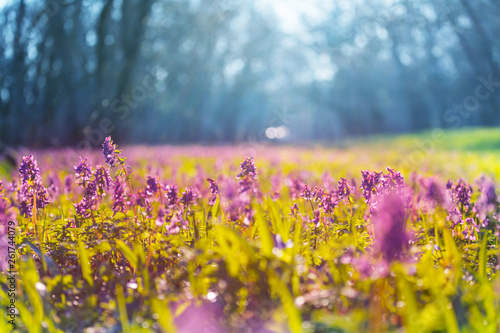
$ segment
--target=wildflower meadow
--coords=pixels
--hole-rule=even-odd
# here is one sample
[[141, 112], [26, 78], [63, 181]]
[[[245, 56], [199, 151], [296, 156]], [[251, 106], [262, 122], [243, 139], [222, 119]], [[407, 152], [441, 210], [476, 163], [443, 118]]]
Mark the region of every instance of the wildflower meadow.
[[[0, 199], [1, 332], [433, 332], [500, 332], [500, 308], [499, 245], [500, 235], [498, 178], [500, 170], [496, 153], [429, 152], [414, 171], [407, 167], [411, 149], [404, 152], [366, 147], [352, 149], [265, 147], [250, 155], [235, 147], [120, 147], [108, 136], [100, 148], [79, 156], [65, 150], [38, 150], [19, 155], [18, 166], [1, 168]], [[385, 146], [375, 142], [373, 147]]]

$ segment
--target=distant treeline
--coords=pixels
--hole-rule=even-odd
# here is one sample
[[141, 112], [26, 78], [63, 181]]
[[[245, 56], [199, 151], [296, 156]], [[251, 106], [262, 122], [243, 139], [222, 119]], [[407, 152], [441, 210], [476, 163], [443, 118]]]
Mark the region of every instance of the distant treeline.
[[85, 144], [96, 145], [111, 133], [117, 142], [158, 143], [231, 143], [249, 140], [267, 140], [266, 129], [279, 128], [288, 141], [332, 141], [343, 137], [376, 133], [414, 131], [432, 127], [491, 126], [500, 125], [500, 5], [497, 0], [371, 0], [345, 1], [325, 0], [324, 17], [320, 19], [305, 19], [303, 32], [291, 33], [283, 28], [275, 13], [264, 10], [261, 2], [238, 0], [211, 1], [205, 0], [55, 0], [33, 1], [16, 0], [7, 4], [0, 11], [0, 144], [51, 147]]

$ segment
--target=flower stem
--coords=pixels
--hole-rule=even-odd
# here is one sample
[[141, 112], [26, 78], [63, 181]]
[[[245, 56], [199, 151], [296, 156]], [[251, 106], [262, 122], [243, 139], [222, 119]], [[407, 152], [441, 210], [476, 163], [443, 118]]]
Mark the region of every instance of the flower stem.
[[37, 224], [37, 219], [36, 212], [37, 214], [36, 197], [36, 192], [34, 188], [33, 189], [33, 207], [32, 220], [34, 224], [35, 231], [35, 235], [39, 242], [40, 242], [38, 235]]
[[[126, 180], [130, 191], [131, 196], [133, 196], [133, 190], [131, 185], [129, 176], [124, 164], [124, 162], [120, 162], [120, 164], [125, 175]], [[133, 205], [134, 215], [135, 221], [137, 224], [137, 212], [136, 207], [137, 206]], [[128, 221], [128, 225], [129, 227], [129, 223]]]

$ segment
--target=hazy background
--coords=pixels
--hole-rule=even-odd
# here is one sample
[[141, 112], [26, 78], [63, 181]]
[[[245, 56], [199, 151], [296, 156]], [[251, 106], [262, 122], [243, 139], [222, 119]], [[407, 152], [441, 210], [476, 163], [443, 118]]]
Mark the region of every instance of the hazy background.
[[39, 0], [3, 1], [0, 6], [0, 145], [41, 147], [76, 146], [98, 146], [107, 134], [120, 143], [236, 143], [252, 140], [280, 142], [334, 142], [345, 137], [381, 133], [410, 132], [435, 127], [500, 126], [500, 2], [496, 0], [434, 0], [280, 1], [221, 0], [105, 0], [101, 1]]

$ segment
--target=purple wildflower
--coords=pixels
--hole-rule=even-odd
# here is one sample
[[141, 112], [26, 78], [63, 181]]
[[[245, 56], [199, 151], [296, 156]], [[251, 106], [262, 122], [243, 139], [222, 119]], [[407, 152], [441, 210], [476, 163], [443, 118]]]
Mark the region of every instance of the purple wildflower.
[[19, 177], [21, 181], [21, 185], [19, 193], [20, 201], [19, 209], [22, 215], [26, 217], [32, 217], [32, 211], [35, 205], [37, 209], [39, 208], [43, 209], [49, 202], [47, 189], [43, 185], [41, 178], [40, 171], [35, 160], [31, 154], [29, 157], [25, 156], [24, 157], [19, 169]]
[[7, 186], [7, 191], [12, 192], [12, 193], [17, 191], [18, 187], [17, 183], [15, 179], [14, 178], [8, 187]]
[[319, 208], [313, 212], [313, 218], [312, 222], [314, 223], [316, 229], [317, 228], [320, 226], [320, 212], [321, 212]]
[[96, 205], [98, 196], [99, 196], [99, 191], [98, 186], [96, 181], [90, 181], [85, 184], [85, 189], [84, 194], [80, 202], [74, 206], [78, 216], [89, 217], [90, 213], [87, 211], [94, 209]]
[[176, 234], [180, 232], [180, 227], [181, 227], [186, 230], [187, 225], [187, 221], [184, 220], [182, 216], [179, 212], [175, 214], [172, 212], [170, 212], [165, 215], [165, 222], [167, 222], [166, 229], [168, 234], [173, 235], [171, 234]]
[[143, 208], [145, 208], [147, 218], [152, 218], [152, 210], [153, 212], [152, 204], [145, 190], [140, 190], [134, 195], [133, 196], [137, 205]]
[[109, 190], [111, 187], [113, 183], [111, 176], [109, 174], [109, 170], [104, 167], [99, 165], [96, 168], [95, 172], [94, 170], [94, 183], [98, 194], [101, 196], [105, 195], [105, 191]]
[[210, 178], [206, 178], [209, 184], [209, 188], [211, 193], [211, 195], [209, 198], [209, 205], [214, 205], [219, 194], [220, 193], [218, 185], [216, 181]]
[[24, 156], [19, 168], [19, 177], [22, 183], [29, 182], [36, 182], [40, 181], [40, 170], [37, 165], [37, 163], [32, 154], [29, 156]]
[[450, 222], [453, 234], [455, 233], [454, 228], [458, 225], [463, 223], [463, 218], [462, 214], [459, 209], [455, 206], [448, 211], [447, 221], [449, 221]]
[[192, 187], [188, 188], [182, 193], [182, 195], [180, 201], [185, 207], [188, 207], [194, 204], [197, 196]]
[[472, 241], [477, 241], [476, 232], [480, 231], [478, 226], [473, 218], [467, 218], [465, 221], [463, 234], [464, 238], [469, 240]]
[[332, 213], [334, 208], [337, 206], [338, 202], [337, 197], [332, 193], [325, 193], [320, 204], [320, 205], [323, 209], [325, 213]]
[[125, 205], [126, 191], [124, 186], [121, 182], [118, 177], [116, 177], [116, 181], [114, 182], [113, 201], [113, 210], [115, 214], [120, 211], [124, 213], [125, 207]]
[[24, 200], [20, 202], [19, 206], [19, 210], [20, 214], [28, 218], [31, 218], [32, 216], [32, 212], [33, 208], [32, 205], [30, 205], [29, 201], [25, 200]]
[[105, 139], [102, 146], [103, 146], [103, 153], [105, 157], [105, 160], [109, 167], [111, 168], [115, 166], [118, 163], [117, 148], [116, 144], [114, 144], [110, 136], [109, 136], [105, 138]]
[[311, 201], [313, 198], [313, 193], [310, 186], [308, 185], [304, 185], [303, 189], [301, 193], [301, 197], [305, 200], [307, 201]]
[[460, 208], [462, 212], [466, 212], [469, 210], [471, 203], [472, 188], [470, 186], [463, 183], [459, 183], [455, 188], [454, 191], [454, 195], [456, 199], [456, 203]]
[[253, 157], [247, 157], [244, 162], [241, 163], [241, 167], [242, 171], [238, 174], [236, 178], [238, 179], [243, 178], [249, 178], [253, 180], [257, 180], [257, 173], [255, 165], [253, 159]]
[[140, 190], [132, 196], [135, 201], [136, 205], [137, 205], [144, 208], [145, 206], [146, 208], [146, 202], [147, 196], [144, 190]]
[[388, 173], [383, 175], [382, 182], [382, 187], [384, 190], [393, 189], [399, 189], [404, 187], [405, 186], [405, 182], [404, 178], [400, 172], [396, 172], [393, 168], [387, 167], [387, 169]]
[[323, 195], [324, 197], [325, 193], [324, 189], [320, 188], [319, 188], [316, 186], [315, 185], [313, 192], [313, 198], [314, 202], [321, 202], [323, 199]]
[[59, 179], [57, 175], [53, 173], [51, 173], [48, 178], [48, 186], [47, 188], [50, 195], [50, 197], [53, 201], [59, 194], [59, 187], [60, 183]]
[[146, 199], [145, 202], [145, 206], [146, 216], [147, 218], [152, 219], [153, 217], [153, 207], [151, 201], [148, 199]]
[[293, 241], [290, 239], [289, 239], [285, 242], [283, 242], [283, 240], [280, 234], [276, 234], [274, 238], [274, 244], [277, 249], [293, 248]]
[[359, 274], [362, 279], [365, 279], [372, 276], [373, 272], [373, 266], [371, 262], [371, 258], [367, 255], [363, 255], [359, 257], [355, 257], [351, 259], [351, 263], [355, 270]]
[[497, 206], [497, 197], [495, 183], [488, 179], [482, 178], [479, 182], [479, 189], [480, 195], [476, 202], [474, 207], [474, 211], [478, 214], [479, 219], [482, 221], [486, 220], [488, 215], [494, 212]]
[[250, 178], [246, 177], [238, 181], [239, 193], [241, 194], [245, 194], [252, 191], [253, 187], [253, 182]]
[[158, 181], [154, 178], [149, 176], [147, 180], [146, 194], [149, 196], [155, 195], [158, 191], [159, 187]]
[[236, 222], [240, 217], [240, 213], [241, 207], [240, 200], [236, 199], [237, 200], [231, 200], [226, 210], [229, 216], [229, 220], [232, 222]]
[[79, 159], [79, 163], [78, 165], [74, 167], [76, 179], [81, 181], [79, 185], [85, 186], [86, 183], [90, 181], [92, 172], [91, 167], [87, 162], [87, 158], [83, 159], [80, 155]]
[[40, 185], [41, 186], [37, 186], [36, 191], [36, 202], [37, 208], [43, 209], [48, 203], [50, 203], [48, 196], [48, 192], [46, 188]]
[[297, 178], [287, 178], [286, 181], [287, 186], [289, 187], [289, 191], [290, 197], [292, 200], [296, 200], [300, 197], [305, 184], [299, 179]]
[[397, 192], [392, 191], [383, 194], [378, 202], [377, 209], [373, 216], [373, 223], [375, 232], [373, 245], [374, 253], [389, 261], [399, 258], [402, 254], [409, 240], [409, 235], [406, 229], [406, 217], [405, 202]]
[[274, 200], [278, 200], [280, 196], [280, 191], [281, 183], [280, 176], [278, 175], [272, 175], [271, 178], [271, 187], [272, 185], [271, 192], [271, 198]]
[[160, 207], [158, 211], [157, 218], [155, 222], [155, 224], [159, 227], [163, 226], [165, 222], [166, 211], [162, 208]]
[[249, 201], [242, 201], [242, 208], [241, 210], [244, 217], [243, 223], [247, 226], [249, 226], [254, 214], [254, 212], [251, 206]]
[[86, 218], [90, 216], [89, 210], [92, 208], [92, 203], [87, 200], [87, 197], [84, 196], [79, 203], [75, 204], [75, 210], [77, 215], [82, 217]]
[[437, 205], [444, 206], [442, 207], [448, 208], [451, 200], [444, 186], [438, 182], [438, 180], [433, 177], [429, 178], [423, 178], [419, 180], [422, 186], [423, 192], [425, 202], [428, 203], [433, 209]]
[[349, 185], [349, 181], [348, 180], [344, 178], [340, 178], [340, 179], [338, 182], [338, 186], [337, 193], [339, 200], [343, 200], [344, 198], [348, 198], [351, 194], [352, 188], [353, 187]]
[[382, 172], [361, 171], [362, 173], [363, 178], [361, 186], [361, 188], [363, 191], [363, 195], [365, 198], [368, 203], [372, 198], [373, 194], [377, 192], [377, 187], [380, 183], [382, 175]]
[[294, 203], [291, 207], [291, 211], [290, 216], [297, 217], [297, 215], [299, 211], [299, 209], [296, 203]]
[[67, 194], [71, 193], [72, 187], [72, 179], [70, 175], [67, 175], [64, 180], [64, 193]]
[[178, 200], [178, 190], [177, 186], [173, 185], [169, 185], [165, 186], [165, 197], [167, 200], [166, 205], [170, 207], [174, 206], [177, 204]]

